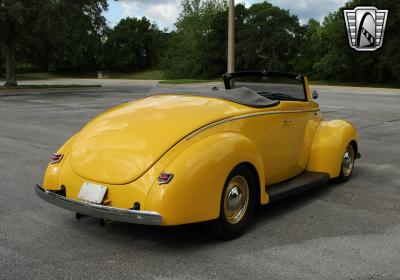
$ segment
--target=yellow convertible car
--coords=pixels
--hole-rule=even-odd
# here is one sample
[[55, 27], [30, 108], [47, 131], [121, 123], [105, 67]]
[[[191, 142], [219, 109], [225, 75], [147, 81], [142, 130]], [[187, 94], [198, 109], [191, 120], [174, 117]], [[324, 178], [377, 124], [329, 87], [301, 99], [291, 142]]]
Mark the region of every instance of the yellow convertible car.
[[318, 93], [310, 92], [307, 77], [284, 73], [263, 71], [233, 73], [224, 75], [225, 89], [193, 92], [156, 93], [117, 107], [98, 116], [72, 137], [51, 157], [42, 186], [37, 185], [35, 190], [42, 199], [76, 213], [77, 218], [87, 216], [99, 218], [104, 221], [116, 221], [141, 224], [167, 226], [210, 221], [221, 236], [229, 239], [239, 236], [248, 224], [258, 204], [266, 204], [320, 185], [331, 179], [344, 182], [351, 176], [356, 158], [360, 157], [357, 131], [351, 124], [342, 120], [324, 121], [317, 102]]

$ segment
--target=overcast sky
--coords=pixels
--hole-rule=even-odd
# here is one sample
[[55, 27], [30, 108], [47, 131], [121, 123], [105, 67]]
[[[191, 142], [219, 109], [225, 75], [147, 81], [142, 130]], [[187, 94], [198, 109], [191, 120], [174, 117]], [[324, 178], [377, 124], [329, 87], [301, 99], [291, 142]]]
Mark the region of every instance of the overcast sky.
[[[121, 0], [117, 2], [112, 0], [108, 0], [110, 5], [109, 10], [106, 14], [106, 17], [111, 25], [113, 26], [119, 22], [122, 18], [128, 17], [138, 17], [140, 18], [144, 16], [157, 23], [160, 28], [166, 27], [170, 30], [174, 28], [173, 26], [179, 14], [179, 6], [180, 0]], [[310, 18], [315, 18], [320, 20], [329, 13], [336, 10], [347, 2], [347, 0], [269, 0], [268, 2], [285, 9], [289, 9], [291, 13], [299, 16], [300, 20], [304, 23]], [[250, 0], [236, 0], [236, 3], [242, 2], [248, 6], [255, 3], [264, 1]]]

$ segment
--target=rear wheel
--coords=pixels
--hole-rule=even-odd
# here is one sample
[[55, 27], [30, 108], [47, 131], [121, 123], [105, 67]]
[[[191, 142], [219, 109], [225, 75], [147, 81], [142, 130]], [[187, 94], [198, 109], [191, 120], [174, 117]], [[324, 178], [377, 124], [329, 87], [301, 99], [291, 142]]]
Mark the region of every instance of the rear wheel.
[[343, 156], [340, 173], [339, 177], [335, 180], [338, 182], [345, 182], [349, 180], [353, 172], [356, 155], [356, 151], [354, 146], [351, 142], [347, 147], [345, 152]]
[[256, 181], [251, 169], [244, 165], [239, 165], [230, 173], [225, 183], [220, 204], [220, 217], [215, 222], [216, 231], [219, 237], [227, 240], [236, 238], [242, 234], [250, 220], [254, 212], [256, 201], [255, 197], [256, 191]]

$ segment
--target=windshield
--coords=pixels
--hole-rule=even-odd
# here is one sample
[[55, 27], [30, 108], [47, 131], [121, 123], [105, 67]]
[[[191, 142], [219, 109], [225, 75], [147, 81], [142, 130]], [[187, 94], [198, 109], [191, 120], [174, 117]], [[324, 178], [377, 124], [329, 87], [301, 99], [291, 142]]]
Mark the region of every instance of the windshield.
[[284, 75], [275, 74], [273, 75], [265, 75], [260, 72], [260, 73], [233, 75], [229, 79], [228, 83], [230, 89], [234, 89], [243, 87], [248, 88], [254, 91], [258, 94], [264, 97], [274, 100], [282, 100], [305, 101], [307, 100], [305, 92], [304, 83], [302, 78], [288, 77]]

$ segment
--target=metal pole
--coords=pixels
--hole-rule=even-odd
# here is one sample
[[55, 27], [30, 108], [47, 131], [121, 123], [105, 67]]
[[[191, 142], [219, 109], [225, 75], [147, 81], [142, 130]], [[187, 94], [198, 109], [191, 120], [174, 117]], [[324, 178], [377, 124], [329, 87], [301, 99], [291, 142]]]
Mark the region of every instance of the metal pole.
[[229, 9], [228, 30], [228, 73], [231, 73], [235, 71], [235, 19], [234, 6], [235, 8], [234, 0], [229, 0]]

